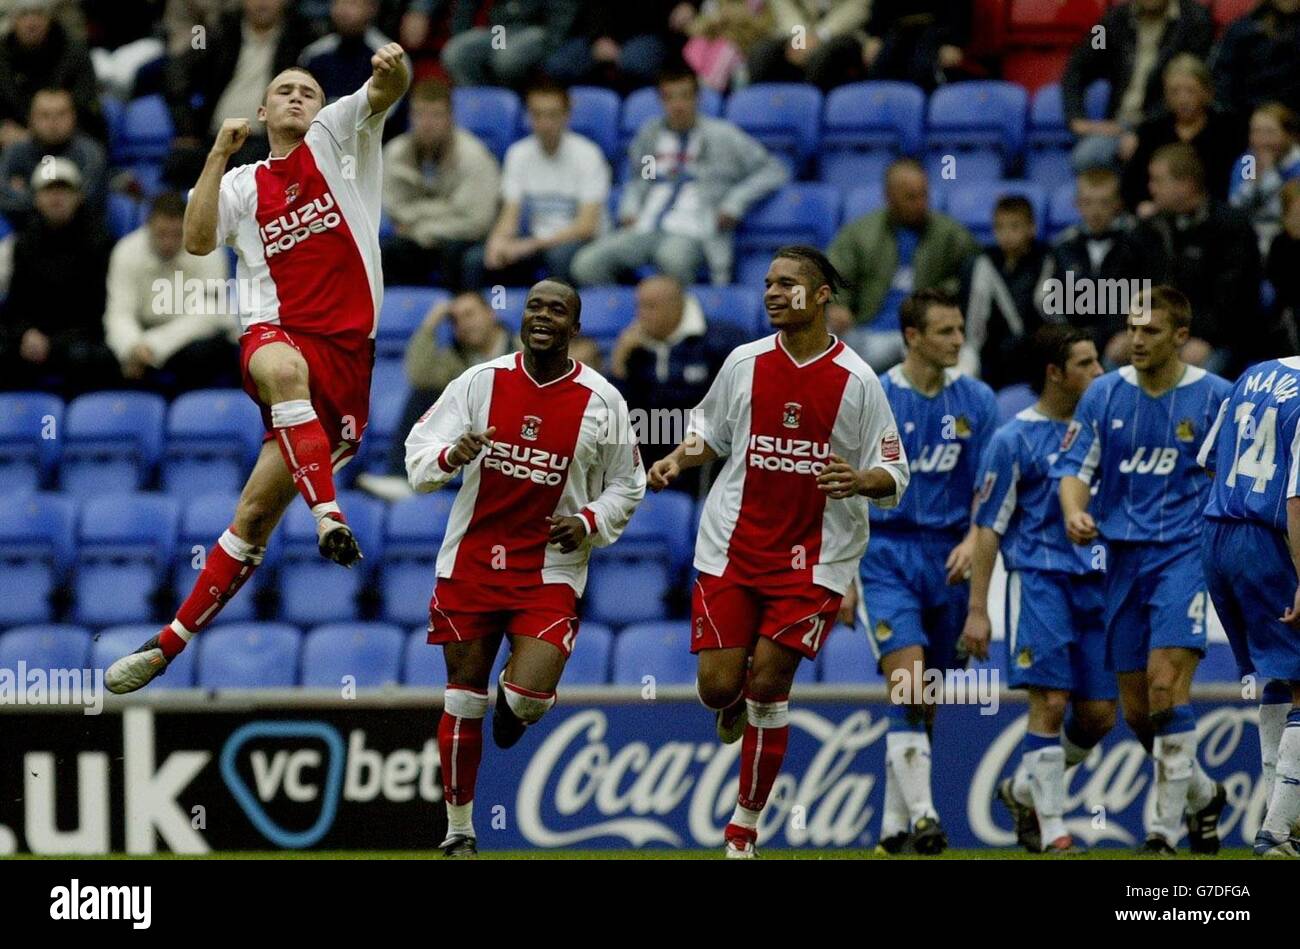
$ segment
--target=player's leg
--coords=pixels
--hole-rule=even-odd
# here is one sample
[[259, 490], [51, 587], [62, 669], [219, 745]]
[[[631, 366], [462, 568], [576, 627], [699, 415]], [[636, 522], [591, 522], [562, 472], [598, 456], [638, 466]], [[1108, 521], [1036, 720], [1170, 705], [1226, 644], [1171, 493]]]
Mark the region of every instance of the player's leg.
[[1259, 709], [1259, 739], [1261, 755], [1261, 779], [1262, 797], [1266, 804], [1271, 800], [1281, 742], [1293, 704], [1291, 684], [1281, 680], [1271, 679], [1266, 684], [1261, 694]]
[[1266, 816], [1256, 837], [1254, 849], [1257, 855], [1269, 857], [1300, 857], [1300, 834], [1296, 831], [1300, 823], [1300, 679], [1289, 683], [1292, 704], [1287, 714], [1277, 753], [1275, 778], [1272, 784]]
[[269, 408], [273, 435], [293, 483], [309, 507], [316, 522], [320, 548], [323, 555], [343, 565], [351, 565], [361, 556], [356, 542], [339, 508], [333, 478], [333, 447], [312, 403], [308, 362], [301, 351], [287, 341], [287, 334], [283, 338], [260, 345], [248, 356], [247, 369], [260, 401]]
[[[449, 641], [442, 644], [447, 671], [447, 685], [444, 695], [444, 709], [438, 725], [438, 739], [441, 769], [448, 817], [448, 835], [440, 845], [447, 857], [473, 856], [477, 853], [476, 836], [473, 825], [473, 801], [483, 745], [483, 722], [487, 708], [487, 686], [493, 662], [500, 647], [503, 631], [498, 629], [495, 633], [463, 641]], [[465, 617], [457, 616], [461, 626], [465, 626]]]
[[[886, 756], [897, 784], [897, 792], [907, 810], [907, 823], [901, 832], [908, 835], [907, 842], [915, 847], [918, 833], [924, 833], [927, 842], [939, 821], [931, 790], [930, 709], [924, 701], [926, 655], [922, 645], [911, 644], [884, 654], [880, 663], [890, 698], [890, 727], [886, 737]], [[895, 838], [900, 831], [882, 822], [881, 843], [888, 851], [891, 847], [886, 842]], [[926, 842], [921, 845], [928, 848], [931, 844]]]
[[1013, 793], [1019, 803], [1031, 805], [1037, 817], [1039, 850], [1064, 853], [1072, 851], [1073, 843], [1064, 823], [1065, 777], [1065, 754], [1059, 738], [1070, 694], [1064, 690], [1033, 687], [1028, 690], [1029, 708], [1027, 728], [1021, 747], [1021, 762], [1013, 780]]
[[190, 592], [169, 624], [134, 652], [115, 661], [105, 673], [106, 688], [118, 694], [137, 690], [162, 673], [170, 662], [196, 634], [212, 622], [227, 602], [234, 597], [261, 563], [271, 534], [296, 492], [277, 450], [269, 441], [263, 447], [238, 500], [231, 525], [211, 547]]
[[567, 660], [567, 654], [560, 648], [545, 640], [519, 635], [511, 635], [511, 657], [500, 675], [493, 724], [493, 738], [498, 747], [509, 748], [517, 742], [527, 727], [539, 721], [555, 704], [557, 687]]
[[[1196, 720], [1190, 704], [1190, 684], [1199, 660], [1199, 652], [1190, 649], [1161, 647], [1153, 649], [1149, 658], [1147, 676], [1149, 714], [1153, 739], [1152, 753], [1155, 760], [1156, 832], [1161, 834], [1169, 846], [1174, 846], [1181, 835], [1185, 812], [1198, 813], [1212, 803], [1218, 789], [1200, 767], [1196, 757]], [[1189, 840], [1194, 852], [1214, 853], [1218, 851], [1217, 810], [1210, 824], [1200, 835], [1204, 840]]]
[[1075, 633], [1070, 652], [1072, 701], [1061, 733], [1067, 771], [1082, 763], [1116, 724], [1118, 690], [1116, 676], [1106, 666], [1105, 592], [1103, 576], [1090, 575], [1086, 578], [1076, 578], [1068, 594], [1071, 598]]
[[796, 670], [802, 657], [800, 653], [769, 638], [760, 638], [754, 648], [752, 668], [745, 689], [747, 719], [741, 744], [740, 775], [736, 808], [725, 832], [727, 856], [754, 856], [758, 823], [784, 759], [789, 736], [788, 698]]
[[714, 714], [717, 733], [724, 745], [734, 743], [744, 734], [747, 718], [745, 686], [759, 621], [759, 604], [751, 590], [724, 578], [701, 574], [693, 584], [691, 616], [691, 651], [697, 655], [697, 692], [702, 704]]

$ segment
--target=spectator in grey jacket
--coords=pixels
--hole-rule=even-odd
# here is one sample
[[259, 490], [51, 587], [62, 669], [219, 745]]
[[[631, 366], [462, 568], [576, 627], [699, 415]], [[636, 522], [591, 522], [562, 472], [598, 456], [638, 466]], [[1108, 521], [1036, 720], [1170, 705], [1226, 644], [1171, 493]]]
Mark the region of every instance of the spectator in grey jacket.
[[[560, 48], [574, 33], [580, 0], [497, 0], [489, 10], [489, 26], [464, 30], [451, 37], [443, 48], [443, 64], [456, 85], [521, 85], [548, 54]], [[463, 10], [459, 9], [452, 14], [454, 24], [464, 22]], [[473, 7], [469, 0], [455, 0], [458, 8]]]
[[28, 183], [45, 156], [68, 158], [82, 175], [85, 211], [93, 220], [102, 217], [107, 197], [107, 163], [104, 148], [94, 139], [78, 130], [75, 106], [71, 94], [65, 89], [44, 89], [33, 96], [30, 120], [31, 137], [15, 143], [0, 154], [0, 213], [6, 216], [15, 228], [20, 228], [32, 211], [32, 195]]
[[436, 269], [446, 284], [458, 286], [465, 249], [486, 237], [496, 212], [500, 173], [496, 160], [484, 144], [471, 133], [454, 125], [449, 88], [437, 80], [426, 80], [417, 84], [411, 93], [411, 130], [390, 141], [384, 149], [383, 208], [398, 229], [396, 234], [383, 239], [384, 274], [392, 283], [425, 284]]
[[728, 284], [733, 264], [733, 230], [752, 204], [784, 185], [789, 178], [785, 166], [754, 139], [731, 123], [698, 114], [698, 83], [695, 74], [683, 68], [665, 72], [657, 85], [665, 114], [645, 122], [629, 148], [629, 171], [618, 208], [619, 230], [586, 246], [574, 258], [572, 272], [578, 284], [612, 283], [648, 263], [687, 286], [695, 282], [702, 264], [706, 264], [713, 284]]

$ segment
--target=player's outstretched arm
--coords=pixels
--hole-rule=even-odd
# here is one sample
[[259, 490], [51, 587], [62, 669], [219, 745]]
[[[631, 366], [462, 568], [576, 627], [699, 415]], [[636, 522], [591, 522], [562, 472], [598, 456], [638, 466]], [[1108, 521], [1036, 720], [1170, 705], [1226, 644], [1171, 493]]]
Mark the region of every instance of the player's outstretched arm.
[[684, 471], [710, 463], [720, 457], [699, 434], [690, 433], [687, 438], [665, 457], [653, 464], [648, 474], [648, 485], [651, 490], [657, 492], [665, 488]]
[[967, 620], [961, 637], [961, 646], [972, 656], [981, 660], [987, 658], [991, 632], [991, 623], [988, 612], [988, 596], [991, 579], [1001, 539], [996, 531], [989, 527], [975, 526], [974, 533]]
[[251, 133], [248, 119], [229, 118], [225, 120], [207, 157], [203, 169], [187, 203], [183, 221], [184, 248], [191, 254], [205, 255], [217, 248], [220, 192], [221, 181], [230, 157], [240, 149]]
[[372, 74], [368, 90], [368, 99], [372, 114], [386, 112], [406, 91], [410, 77], [406, 63], [404, 51], [400, 44], [393, 42], [385, 45], [377, 50], [372, 57]]

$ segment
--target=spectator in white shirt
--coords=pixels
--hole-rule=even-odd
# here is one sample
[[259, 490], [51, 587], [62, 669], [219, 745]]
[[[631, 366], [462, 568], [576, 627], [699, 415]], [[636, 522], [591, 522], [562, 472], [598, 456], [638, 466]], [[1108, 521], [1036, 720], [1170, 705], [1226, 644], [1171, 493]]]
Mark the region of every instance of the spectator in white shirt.
[[534, 133], [512, 145], [506, 152], [502, 185], [503, 206], [487, 242], [465, 253], [463, 285], [471, 290], [494, 285], [527, 285], [545, 275], [569, 281], [571, 261], [580, 248], [604, 231], [612, 171], [596, 143], [569, 130], [570, 102], [567, 90], [548, 81], [530, 88], [525, 102]]
[[183, 249], [184, 200], [176, 193], [164, 192], [153, 199], [145, 225], [123, 237], [113, 249], [109, 261], [104, 329], [107, 344], [117, 358], [127, 382], [170, 395], [194, 389], [218, 386], [236, 386], [237, 351], [233, 341], [237, 323], [227, 290], [227, 258], [223, 252], [196, 257]]

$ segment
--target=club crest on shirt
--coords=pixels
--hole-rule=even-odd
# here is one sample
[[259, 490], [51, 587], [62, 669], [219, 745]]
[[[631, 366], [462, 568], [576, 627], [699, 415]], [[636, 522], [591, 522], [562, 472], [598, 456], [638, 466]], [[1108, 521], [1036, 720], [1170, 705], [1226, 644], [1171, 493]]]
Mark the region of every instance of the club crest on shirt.
[[1018, 668], [1027, 669], [1032, 666], [1033, 660], [1032, 651], [1027, 647], [1020, 649], [1016, 657], [1016, 664]]
[[1195, 441], [1195, 434], [1192, 419], [1186, 418], [1179, 422], [1176, 427], [1175, 434], [1176, 438], [1181, 442], [1188, 443]]
[[793, 429], [799, 427], [800, 423], [802, 407], [800, 403], [794, 402], [788, 402], [784, 404], [782, 423], [784, 427]]
[[963, 415], [956, 416], [954, 424], [954, 432], [957, 438], [966, 439], [970, 438], [972, 434], [970, 422], [967, 416]]
[[542, 419], [534, 415], [528, 415], [523, 417], [520, 434], [523, 439], [528, 440], [537, 440]]
[[1061, 442], [1060, 449], [1060, 453], [1067, 453], [1077, 438], [1082, 426], [1077, 420], [1072, 420], [1069, 424]]
[[883, 642], [888, 640], [893, 634], [892, 626], [884, 620], [880, 620], [875, 624], [874, 635], [878, 642]]
[[286, 202], [290, 204], [297, 200], [300, 193], [300, 187], [299, 183], [294, 183], [286, 187], [284, 194]]

